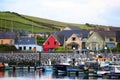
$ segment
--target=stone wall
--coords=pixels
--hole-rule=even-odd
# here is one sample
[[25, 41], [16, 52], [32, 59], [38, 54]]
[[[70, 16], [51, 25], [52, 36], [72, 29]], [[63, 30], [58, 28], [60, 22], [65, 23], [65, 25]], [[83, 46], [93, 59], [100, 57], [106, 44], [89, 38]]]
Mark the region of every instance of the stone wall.
[[18, 63], [25, 62], [35, 62], [41, 60], [42, 63], [47, 64], [48, 64], [48, 60], [52, 60], [50, 61], [56, 63], [58, 62], [61, 62], [61, 60], [64, 61], [66, 61], [67, 56], [70, 58], [74, 57], [74, 54], [72, 53], [67, 53], [69, 54], [65, 53], [40, 53], [42, 54], [36, 53], [0, 53], [0, 62], [7, 62], [5, 63], [14, 62]]
[[[45, 65], [49, 64], [49, 59], [51, 62], [52, 63], [66, 62], [67, 60], [67, 58], [73, 59], [72, 58], [76, 57], [80, 58], [80, 55], [71, 53], [40, 53], [42, 54], [36, 53], [0, 53], [0, 63], [3, 62], [9, 63], [10, 62], [21, 63], [26, 62], [30, 62], [34, 63], [40, 61], [41, 61], [42, 64], [47, 64]], [[120, 58], [120, 54], [116, 54], [113, 56], [117, 56], [117, 58]], [[83, 55], [82, 57], [84, 57]]]

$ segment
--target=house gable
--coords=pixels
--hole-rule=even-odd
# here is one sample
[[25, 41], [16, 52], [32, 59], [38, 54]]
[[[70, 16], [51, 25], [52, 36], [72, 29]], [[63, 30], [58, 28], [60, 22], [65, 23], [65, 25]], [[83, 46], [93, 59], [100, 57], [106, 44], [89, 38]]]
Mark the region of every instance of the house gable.
[[90, 41], [88, 42], [93, 42], [104, 41], [104, 39], [96, 32], [95, 32], [88, 38], [87, 42]]
[[98, 49], [102, 49], [104, 45], [104, 39], [96, 32], [95, 32], [92, 34], [91, 35], [88, 39], [86, 45], [90, 50], [94, 50], [100, 48]]
[[49, 49], [53, 49], [60, 45], [60, 43], [57, 39], [52, 33], [48, 38], [43, 44], [43, 47], [44, 51], [48, 51]]
[[78, 45], [81, 41], [81, 38], [77, 37], [77, 35], [76, 34], [72, 34], [74, 35], [70, 35], [72, 36], [68, 38], [66, 42], [66, 44], [68, 44], [72, 42], [78, 43]]
[[81, 49], [82, 47], [82, 45], [81, 36], [80, 36], [77, 34], [72, 34], [67, 40], [65, 43], [67, 43], [64, 45], [71, 45], [72, 49], [74, 47], [77, 49]]
[[61, 42], [61, 44], [64, 44], [64, 40], [66, 40], [71, 37], [72, 34], [77, 34], [82, 35], [82, 39], [87, 38], [88, 38], [89, 31], [87, 30], [64, 30], [59, 32], [53, 33], [56, 34], [59, 39], [59, 42]]

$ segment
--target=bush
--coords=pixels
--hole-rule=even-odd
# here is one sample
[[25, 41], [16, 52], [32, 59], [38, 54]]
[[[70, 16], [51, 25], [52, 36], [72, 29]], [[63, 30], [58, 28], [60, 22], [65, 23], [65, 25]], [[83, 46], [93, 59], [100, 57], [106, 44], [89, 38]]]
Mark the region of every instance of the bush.
[[16, 47], [12, 45], [8, 45], [0, 44], [0, 51], [17, 51]]
[[62, 53], [69, 52], [73, 52], [73, 50], [71, 49], [67, 50], [62, 46], [57, 46], [59, 47], [55, 48], [54, 52], [64, 52]]
[[117, 45], [117, 52], [120, 52], [120, 40]]

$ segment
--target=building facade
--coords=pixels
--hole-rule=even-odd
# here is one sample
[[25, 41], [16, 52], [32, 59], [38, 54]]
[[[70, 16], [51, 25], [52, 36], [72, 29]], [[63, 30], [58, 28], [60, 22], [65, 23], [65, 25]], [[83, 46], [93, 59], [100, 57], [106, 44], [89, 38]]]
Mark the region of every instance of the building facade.
[[43, 44], [43, 50], [46, 51], [50, 51], [54, 49], [59, 46], [60, 46], [60, 43], [55, 36], [56, 35], [51, 34]]
[[27, 51], [41, 52], [43, 50], [42, 47], [42, 46], [36, 44], [36, 39], [34, 38], [24, 37], [20, 37], [16, 39], [15, 42], [15, 47], [20, 50]]
[[0, 32], [0, 44], [1, 44], [14, 45], [16, 36], [14, 32], [8, 31], [10, 32]]

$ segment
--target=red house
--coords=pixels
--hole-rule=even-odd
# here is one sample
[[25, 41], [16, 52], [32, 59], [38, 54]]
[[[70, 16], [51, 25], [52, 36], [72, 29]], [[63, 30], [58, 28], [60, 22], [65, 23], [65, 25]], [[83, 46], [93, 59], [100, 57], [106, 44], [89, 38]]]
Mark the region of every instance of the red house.
[[49, 51], [53, 49], [54, 49], [60, 45], [60, 43], [57, 39], [52, 33], [48, 38], [43, 44], [43, 50], [45, 51]]

